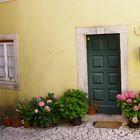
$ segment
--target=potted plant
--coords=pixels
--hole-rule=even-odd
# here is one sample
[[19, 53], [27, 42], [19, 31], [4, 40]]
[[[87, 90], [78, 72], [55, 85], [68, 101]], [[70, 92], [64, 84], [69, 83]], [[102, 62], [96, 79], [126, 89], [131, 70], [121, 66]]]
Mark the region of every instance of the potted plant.
[[86, 93], [82, 91], [77, 89], [77, 90], [74, 89], [70, 89], [63, 93], [65, 94], [59, 98], [58, 103], [59, 106], [64, 119], [65, 119], [69, 120], [72, 125], [78, 125], [82, 123], [81, 118], [87, 113], [88, 109], [88, 101], [86, 95], [87, 95]]
[[28, 105], [24, 104], [17, 103], [17, 107], [16, 111], [20, 113], [21, 113], [21, 114], [23, 117], [23, 123], [25, 128], [27, 128], [31, 126], [31, 123], [30, 123], [32, 119], [32, 115], [33, 117], [31, 109]]
[[8, 106], [4, 109], [2, 121], [3, 125], [6, 125], [4, 126], [9, 127], [13, 125], [13, 119], [12, 118], [13, 114], [13, 110], [14, 110], [13, 106]]
[[99, 105], [97, 102], [91, 102], [90, 100], [88, 110], [87, 114], [91, 115], [95, 115], [97, 112]]
[[140, 119], [140, 95], [135, 93], [132, 91], [128, 91], [126, 92], [121, 94], [121, 95], [119, 94], [116, 96], [117, 100], [117, 104], [121, 109], [128, 121], [128, 126], [131, 128], [137, 128], [139, 127]]
[[57, 98], [55, 98], [53, 93], [48, 93], [48, 96], [46, 97], [40, 97], [40, 96], [32, 98], [31, 101], [30, 101], [25, 105], [18, 104], [18, 111], [20, 111], [23, 115], [24, 120], [24, 124], [27, 124], [27, 120], [32, 126], [39, 127], [47, 127], [51, 125], [55, 125], [55, 124], [59, 123], [59, 122], [61, 118], [59, 114], [60, 114], [60, 112], [59, 108], [57, 104]]
[[23, 126], [22, 125], [23, 116], [20, 114], [18, 113], [20, 112], [15, 112], [14, 110], [12, 117], [12, 123], [13, 127], [17, 127], [15, 128], [19, 127]]
[[8, 127], [12, 126], [13, 122], [12, 124], [12, 120], [11, 116], [5, 116], [3, 119], [3, 124], [7, 127]]

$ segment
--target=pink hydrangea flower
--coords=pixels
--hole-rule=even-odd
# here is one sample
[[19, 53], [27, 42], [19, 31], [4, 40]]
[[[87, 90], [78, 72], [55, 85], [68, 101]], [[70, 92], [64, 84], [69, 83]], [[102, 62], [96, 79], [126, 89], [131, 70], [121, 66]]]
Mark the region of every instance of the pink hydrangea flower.
[[126, 99], [125, 95], [118, 94], [116, 97], [118, 100], [125, 100]]
[[42, 97], [40, 96], [36, 96], [35, 99], [40, 99]]
[[45, 102], [41, 101], [37, 104], [41, 107], [45, 106]]
[[52, 97], [56, 100], [58, 99], [56, 96]]
[[48, 104], [52, 102], [52, 100], [47, 100], [47, 102]]
[[132, 98], [131, 100], [130, 98], [126, 100], [126, 102], [131, 103], [132, 103]]
[[132, 91], [127, 91], [129, 92], [125, 93], [125, 97], [127, 98], [131, 98], [131, 99], [135, 98], [136, 94]]
[[51, 111], [50, 107], [49, 106], [45, 106], [44, 109], [49, 112]]
[[133, 108], [134, 111], [138, 111], [139, 110], [139, 106], [135, 105]]
[[34, 112], [37, 113], [40, 111], [37, 109], [35, 109]]
[[38, 102], [41, 101], [42, 96], [41, 98], [41, 96], [37, 96], [36, 98], [35, 96], [35, 100]]

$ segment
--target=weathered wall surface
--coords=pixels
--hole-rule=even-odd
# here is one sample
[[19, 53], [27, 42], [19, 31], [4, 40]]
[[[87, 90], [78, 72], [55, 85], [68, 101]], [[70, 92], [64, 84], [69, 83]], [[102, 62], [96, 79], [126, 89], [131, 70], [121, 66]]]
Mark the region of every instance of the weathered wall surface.
[[[12, 90], [0, 89], [0, 105], [10, 104], [14, 104], [20, 98], [21, 100], [25, 100], [34, 96], [40, 95], [45, 96], [49, 91], [54, 92], [59, 96], [68, 88], [77, 88], [77, 69], [76, 46], [76, 37], [75, 28], [78, 27], [103, 26], [109, 26], [124, 25], [128, 26], [128, 79], [129, 88], [139, 92], [140, 88], [140, 62], [139, 57], [140, 35], [140, 7], [139, 9], [140, 1], [138, 0], [133, 1], [121, 0], [107, 0], [109, 1], [101, 0], [33, 0], [13, 0], [13, 1], [4, 3], [0, 3], [0, 34], [18, 34], [19, 38], [18, 42], [19, 44], [19, 58], [20, 80], [20, 89], [16, 91]], [[136, 31], [138, 35], [134, 34], [134, 28], [136, 28]]]

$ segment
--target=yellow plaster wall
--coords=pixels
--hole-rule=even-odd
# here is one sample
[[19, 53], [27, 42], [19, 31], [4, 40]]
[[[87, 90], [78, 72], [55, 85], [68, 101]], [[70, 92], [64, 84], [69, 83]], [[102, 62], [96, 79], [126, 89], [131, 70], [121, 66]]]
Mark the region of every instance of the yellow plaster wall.
[[140, 88], [140, 63], [138, 50], [140, 45], [140, 36], [136, 36], [134, 32], [134, 28], [136, 28], [137, 33], [140, 34], [140, 7], [139, 9], [140, 1], [138, 0], [131, 1], [125, 0], [106, 0], [108, 1], [102, 0], [13, 0], [10, 2], [4, 3], [0, 3], [0, 34], [19, 34], [19, 57], [20, 79], [20, 89], [17, 91], [2, 89], [0, 91], [0, 105], [5, 105], [5, 101], [8, 101], [9, 104], [13, 104], [19, 99], [23, 100], [27, 100], [27, 99], [37, 95], [46, 95], [48, 91], [55, 92], [59, 97], [67, 88], [77, 88], [77, 72], [76, 49], [76, 39], [75, 28], [78, 27], [103, 26], [109, 26], [124, 25], [128, 26], [128, 51], [129, 49], [128, 58], [128, 79], [129, 88], [139, 92]]

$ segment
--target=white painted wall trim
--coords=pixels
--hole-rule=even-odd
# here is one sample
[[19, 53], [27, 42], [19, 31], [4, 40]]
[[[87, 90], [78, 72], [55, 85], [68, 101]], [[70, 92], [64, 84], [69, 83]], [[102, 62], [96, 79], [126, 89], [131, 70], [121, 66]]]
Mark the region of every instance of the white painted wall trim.
[[110, 27], [96, 27], [80, 28], [76, 28], [76, 32], [77, 46], [77, 58], [78, 82], [78, 88], [87, 92], [88, 92], [88, 83], [87, 58], [87, 50], [86, 39], [86, 35], [106, 34], [120, 33], [120, 48], [121, 66], [121, 88], [122, 92], [127, 90], [128, 88], [128, 30], [126, 26], [112, 26]]

